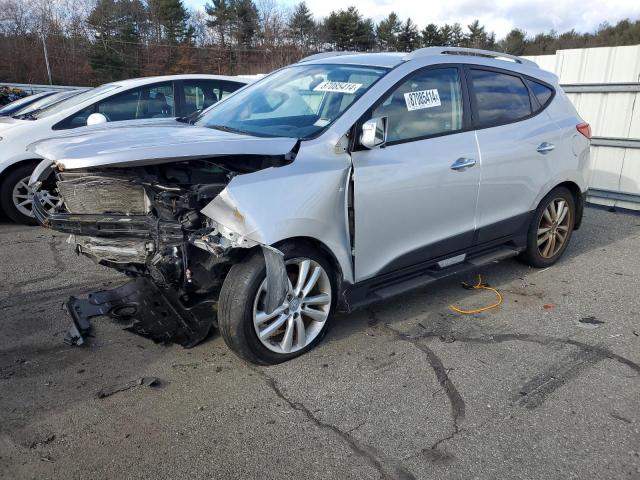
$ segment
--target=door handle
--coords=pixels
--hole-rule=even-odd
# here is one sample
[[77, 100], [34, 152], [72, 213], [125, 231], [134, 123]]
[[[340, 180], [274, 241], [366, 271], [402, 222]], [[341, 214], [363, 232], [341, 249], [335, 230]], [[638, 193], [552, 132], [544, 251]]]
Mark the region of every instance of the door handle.
[[538, 153], [545, 154], [555, 149], [555, 145], [551, 144], [552, 143], [543, 142], [538, 146], [536, 150]]
[[458, 159], [452, 164], [450, 168], [453, 170], [459, 171], [463, 171], [468, 168], [472, 167], [476, 165], [476, 161], [475, 159], [465, 158], [463, 157]]

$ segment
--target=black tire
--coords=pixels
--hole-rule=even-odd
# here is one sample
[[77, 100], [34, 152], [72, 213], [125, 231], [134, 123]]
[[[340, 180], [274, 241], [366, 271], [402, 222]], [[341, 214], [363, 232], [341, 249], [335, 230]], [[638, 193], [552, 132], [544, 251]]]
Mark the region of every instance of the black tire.
[[329, 316], [322, 329], [314, 340], [300, 350], [287, 354], [277, 353], [266, 348], [258, 338], [253, 323], [253, 308], [254, 300], [262, 283], [266, 277], [266, 269], [264, 257], [262, 252], [259, 248], [242, 261], [231, 268], [223, 284], [220, 294], [218, 306], [218, 324], [221, 335], [228, 347], [243, 360], [256, 364], [269, 365], [281, 363], [301, 355], [315, 347], [326, 334], [332, 316], [335, 309], [336, 293], [336, 284], [330, 262], [315, 249], [304, 243], [297, 244], [289, 243], [278, 247], [285, 255], [285, 261], [292, 258], [305, 257], [318, 263], [327, 273], [331, 283], [332, 297]]
[[10, 171], [5, 177], [0, 185], [0, 204], [5, 214], [12, 220], [17, 223], [27, 225], [38, 225], [37, 221], [32, 217], [26, 215], [19, 211], [13, 200], [13, 191], [15, 186], [23, 179], [31, 175], [35, 166], [34, 164], [25, 164], [17, 167]]
[[[576, 212], [575, 200], [571, 192], [566, 187], [557, 187], [544, 197], [538, 206], [533, 217], [527, 233], [527, 250], [520, 255], [520, 259], [525, 263], [536, 268], [546, 268], [556, 263], [563, 254], [569, 244], [575, 226]], [[552, 201], [555, 201], [559, 199], [564, 200], [567, 205], [569, 210], [567, 214], [568, 218], [567, 223], [568, 228], [564, 242], [555, 254], [545, 257], [540, 250], [538, 246], [538, 230], [545, 211]]]

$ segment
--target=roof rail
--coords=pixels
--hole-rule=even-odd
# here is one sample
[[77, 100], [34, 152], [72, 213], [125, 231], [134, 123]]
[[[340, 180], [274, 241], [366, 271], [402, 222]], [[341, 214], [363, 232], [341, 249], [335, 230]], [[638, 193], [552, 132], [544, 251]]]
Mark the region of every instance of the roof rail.
[[302, 58], [298, 63], [321, 59], [326, 58], [339, 56], [354, 55], [362, 53], [363, 52], [347, 51], [331, 51], [327, 52], [323, 52], [315, 54]]
[[536, 62], [513, 55], [505, 53], [479, 49], [472, 48], [452, 47], [427, 47], [412, 51], [402, 58], [406, 61], [427, 56], [440, 55], [446, 55], [450, 54], [457, 55], [463, 55], [476, 56], [513, 61], [513, 62], [534, 67], [539, 68]]

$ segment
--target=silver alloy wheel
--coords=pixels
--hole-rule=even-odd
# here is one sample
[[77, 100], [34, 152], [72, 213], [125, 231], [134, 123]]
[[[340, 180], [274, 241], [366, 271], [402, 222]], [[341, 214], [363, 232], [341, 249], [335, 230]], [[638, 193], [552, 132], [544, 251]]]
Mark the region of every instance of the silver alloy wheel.
[[557, 254], [565, 244], [568, 237], [572, 218], [572, 214], [566, 200], [562, 198], [556, 198], [547, 205], [544, 211], [539, 224], [537, 232], [537, 243], [539, 251], [542, 257], [547, 258], [551, 258]]
[[[15, 207], [20, 213], [26, 216], [32, 216], [32, 212], [33, 198], [34, 194], [33, 190], [29, 185], [29, 181], [30, 177], [27, 176], [19, 181], [13, 188], [12, 199]], [[42, 203], [47, 210], [50, 211], [61, 205], [62, 201], [59, 197], [45, 190], [41, 190], [41, 195]]]
[[322, 330], [329, 316], [332, 297], [330, 280], [327, 273], [319, 263], [307, 258], [294, 258], [286, 262], [287, 271], [289, 278], [289, 291], [283, 304], [268, 315], [264, 310], [264, 303], [266, 295], [266, 279], [262, 282], [254, 300], [253, 315], [254, 326], [257, 337], [265, 347], [274, 352], [282, 354], [287, 354], [295, 352], [305, 347], [315, 340]]

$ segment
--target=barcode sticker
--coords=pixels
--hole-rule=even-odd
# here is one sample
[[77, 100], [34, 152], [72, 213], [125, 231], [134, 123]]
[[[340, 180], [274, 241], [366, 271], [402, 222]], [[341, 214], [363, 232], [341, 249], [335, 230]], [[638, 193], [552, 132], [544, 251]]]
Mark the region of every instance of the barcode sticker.
[[362, 87], [362, 84], [356, 83], [326, 81], [324, 81], [315, 87], [313, 91], [324, 92], [330, 92], [352, 94]]
[[436, 107], [441, 105], [439, 94], [437, 89], [431, 89], [429, 90], [425, 90], [406, 93], [404, 95], [407, 109], [410, 111], [428, 108]]

